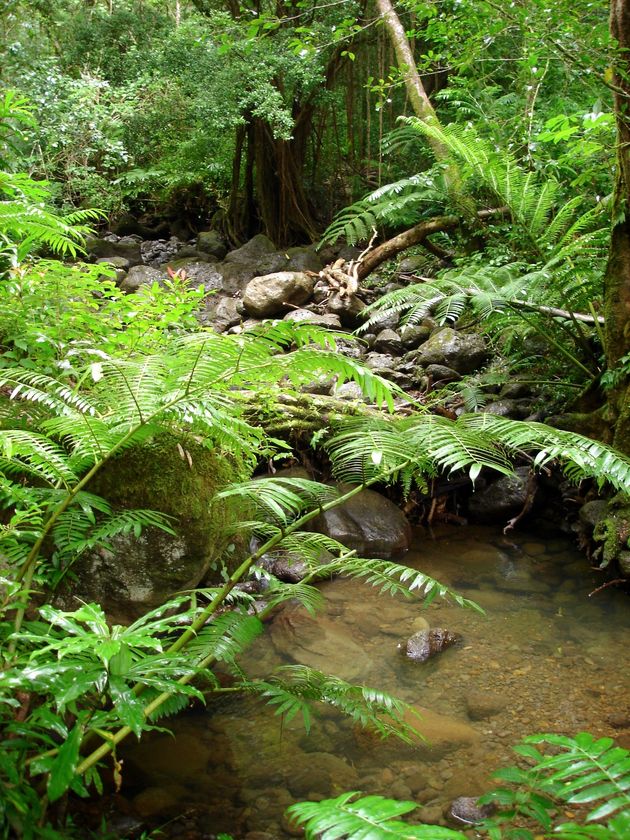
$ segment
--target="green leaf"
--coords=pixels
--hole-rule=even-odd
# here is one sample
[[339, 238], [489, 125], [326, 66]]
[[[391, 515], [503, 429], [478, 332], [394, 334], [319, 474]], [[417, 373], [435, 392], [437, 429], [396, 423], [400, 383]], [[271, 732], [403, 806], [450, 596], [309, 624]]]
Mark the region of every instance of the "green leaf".
[[53, 802], [60, 798], [69, 788], [73, 780], [78, 762], [83, 733], [82, 727], [76, 723], [61, 747], [50, 768], [47, 789], [48, 801]]

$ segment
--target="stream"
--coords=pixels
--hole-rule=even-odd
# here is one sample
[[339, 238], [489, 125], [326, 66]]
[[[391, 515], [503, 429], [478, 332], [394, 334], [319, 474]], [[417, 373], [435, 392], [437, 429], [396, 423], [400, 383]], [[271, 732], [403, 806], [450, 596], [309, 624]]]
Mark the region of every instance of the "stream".
[[[417, 707], [422, 717], [415, 725], [429, 740], [410, 746], [393, 739], [382, 741], [326, 707], [318, 709], [308, 736], [300, 719], [284, 722], [256, 698], [229, 698], [164, 723], [177, 737], [158, 732], [124, 750], [124, 785], [115, 803], [121, 834], [125, 823], [140, 818], [145, 825], [164, 826], [165, 837], [214, 838], [223, 831], [240, 840], [269, 840], [296, 835], [282, 814], [289, 804], [305, 799], [316, 800], [355, 790], [418, 801], [422, 821], [444, 824], [444, 811], [456, 796], [477, 796], [489, 788], [491, 771], [515, 761], [511, 748], [523, 735], [535, 732], [575, 733], [581, 730], [616, 738], [619, 744], [630, 748], [630, 716], [628, 658], [630, 619], [627, 595], [608, 587], [588, 597], [603, 581], [601, 573], [589, 569], [586, 559], [563, 538], [544, 539], [523, 531], [505, 536], [491, 528], [443, 526], [428, 534], [420, 531], [404, 562], [429, 574], [484, 607], [486, 616], [440, 601], [425, 609], [417, 596], [407, 599], [382, 595], [363, 582], [339, 579], [321, 584], [327, 607], [315, 621], [301, 608], [286, 604], [241, 663], [251, 675], [266, 676], [279, 664], [303, 663], [348, 680], [381, 688]], [[427, 624], [456, 632], [462, 641], [425, 663], [407, 661], [397, 646]]]

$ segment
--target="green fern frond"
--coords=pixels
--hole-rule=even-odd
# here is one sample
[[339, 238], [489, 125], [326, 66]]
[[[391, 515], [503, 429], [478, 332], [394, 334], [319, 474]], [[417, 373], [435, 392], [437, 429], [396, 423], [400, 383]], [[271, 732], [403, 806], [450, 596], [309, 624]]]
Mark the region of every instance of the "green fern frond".
[[446, 600], [451, 600], [463, 608], [469, 608], [483, 614], [484, 610], [471, 600], [464, 598], [456, 592], [433, 578], [409, 567], [389, 561], [346, 556], [330, 562], [326, 567], [327, 573], [363, 580], [380, 591], [395, 596], [401, 595], [407, 597], [420, 594], [426, 607], [437, 597]]
[[305, 509], [316, 507], [320, 508], [326, 503], [338, 497], [340, 493], [336, 489], [307, 479], [292, 477], [277, 476], [268, 478], [263, 478], [232, 485], [217, 495], [217, 501], [236, 497], [245, 501], [259, 519], [264, 519], [277, 526], [282, 526], [297, 518]]
[[478, 432], [513, 454], [522, 453], [535, 453], [533, 464], [536, 469], [552, 462], [558, 463], [570, 479], [576, 482], [583, 478], [594, 478], [600, 486], [607, 482], [617, 489], [626, 492], [630, 491], [630, 459], [608, 446], [599, 442], [572, 432], [556, 429], [541, 423], [518, 421], [483, 413], [468, 415], [461, 415], [456, 424]]
[[324, 674], [305, 665], [289, 665], [280, 667], [272, 679], [255, 683], [251, 688], [262, 695], [270, 704], [278, 706], [275, 714], [295, 715], [301, 712], [306, 728], [310, 726], [311, 711], [310, 705], [315, 702], [321, 702], [337, 708], [361, 726], [370, 729], [382, 737], [393, 735], [408, 743], [422, 737], [404, 718], [406, 713], [412, 714], [409, 705], [383, 691], [349, 683], [337, 677]]
[[403, 840], [465, 840], [465, 835], [458, 831], [444, 827], [432, 825], [409, 825], [398, 818], [417, 809], [417, 802], [391, 800], [377, 795], [361, 797], [359, 792], [348, 792], [335, 798], [313, 803], [309, 802], [298, 803], [289, 807], [287, 813], [291, 820], [304, 829], [304, 836], [309, 840], [321, 837], [330, 840], [390, 840], [397, 838]]
[[188, 654], [194, 661], [201, 662], [209, 658], [215, 661], [232, 663], [237, 655], [249, 646], [263, 631], [263, 625], [257, 617], [234, 611], [231, 611], [218, 616], [200, 631], [187, 647]]

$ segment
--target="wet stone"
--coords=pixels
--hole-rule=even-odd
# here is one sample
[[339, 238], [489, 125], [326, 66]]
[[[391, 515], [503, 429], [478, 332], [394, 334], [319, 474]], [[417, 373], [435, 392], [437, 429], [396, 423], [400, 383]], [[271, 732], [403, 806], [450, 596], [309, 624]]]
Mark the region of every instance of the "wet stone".
[[504, 710], [506, 703], [505, 698], [495, 693], [481, 690], [475, 690], [469, 692], [466, 696], [465, 701], [468, 714], [471, 720], [482, 720], [493, 716]]
[[476, 797], [459, 797], [451, 803], [447, 813], [447, 818], [453, 822], [458, 824], [473, 825], [478, 823], [489, 817], [494, 813], [495, 809], [492, 805], [488, 805], [478, 806]]
[[404, 651], [407, 658], [417, 662], [424, 662], [458, 641], [457, 635], [446, 629], [442, 628], [434, 628], [427, 630], [421, 630], [413, 635], [407, 642]]

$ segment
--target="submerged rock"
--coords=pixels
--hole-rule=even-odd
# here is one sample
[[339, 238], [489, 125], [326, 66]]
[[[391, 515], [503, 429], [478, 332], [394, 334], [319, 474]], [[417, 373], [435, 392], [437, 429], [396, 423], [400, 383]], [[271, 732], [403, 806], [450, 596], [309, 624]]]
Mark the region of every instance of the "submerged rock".
[[459, 638], [456, 634], [446, 629], [440, 628], [422, 629], [407, 640], [404, 650], [406, 657], [414, 661], [423, 662], [436, 655], [457, 642]]
[[473, 825], [481, 822], [491, 816], [497, 810], [493, 804], [477, 805], [477, 797], [459, 797], [452, 802], [447, 811], [446, 817], [457, 824]]

